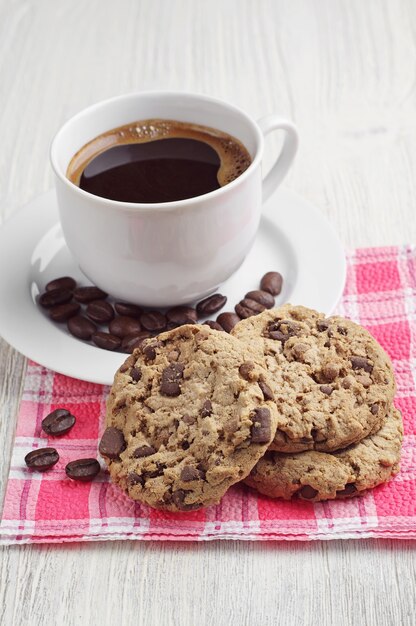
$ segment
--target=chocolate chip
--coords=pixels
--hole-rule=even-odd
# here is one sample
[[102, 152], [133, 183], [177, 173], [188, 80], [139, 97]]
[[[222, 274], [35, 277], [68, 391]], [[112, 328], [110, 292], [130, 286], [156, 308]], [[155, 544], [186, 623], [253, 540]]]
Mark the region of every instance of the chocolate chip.
[[107, 298], [108, 294], [97, 287], [93, 286], [77, 287], [73, 293], [75, 300], [81, 303], [85, 304], [90, 302], [94, 300], [102, 300]]
[[355, 483], [347, 483], [344, 488], [345, 489], [336, 491], [336, 496], [338, 497], [349, 496], [357, 492], [357, 488]]
[[301, 498], [309, 500], [315, 498], [315, 497], [318, 493], [318, 491], [309, 485], [304, 485], [297, 493]]
[[134, 317], [136, 318], [140, 317], [143, 313], [143, 309], [141, 307], [134, 304], [122, 302], [117, 302], [113, 305], [117, 313], [122, 316]]
[[172, 363], [167, 367], [163, 370], [161, 378], [160, 391], [163, 395], [174, 397], [180, 395], [181, 391], [179, 381], [181, 381], [183, 377], [184, 365], [180, 363]]
[[283, 343], [287, 341], [291, 336], [296, 336], [299, 331], [299, 325], [294, 322], [290, 320], [281, 320], [277, 319], [269, 323], [267, 331], [269, 337], [275, 340], [281, 341]]
[[48, 291], [42, 294], [39, 298], [39, 304], [44, 308], [51, 308], [69, 302], [72, 298], [72, 291], [65, 289], [53, 289], [55, 290]]
[[80, 310], [80, 305], [77, 303], [73, 303], [69, 302], [69, 303], [58, 305], [53, 307], [49, 309], [49, 315], [52, 321], [59, 323], [67, 321], [70, 318], [78, 314]]
[[254, 290], [246, 293], [245, 298], [250, 300], [255, 301], [265, 307], [265, 309], [269, 309], [273, 307], [275, 303], [275, 299], [273, 295], [267, 291], [259, 290]]
[[263, 276], [261, 280], [260, 285], [261, 290], [268, 292], [274, 296], [279, 295], [282, 289], [283, 278], [279, 272], [275, 272], [271, 271], [273, 272], [268, 272]]
[[203, 324], [208, 326], [212, 329], [218, 331], [225, 332], [223, 327], [217, 322], [212, 320], [208, 320], [203, 323]]
[[280, 331], [273, 331], [273, 330], [268, 333], [269, 338], [279, 341], [283, 343], [287, 341], [290, 337], [289, 335], [285, 334]]
[[108, 427], [103, 434], [99, 446], [99, 450], [102, 455], [107, 457], [111, 459], [117, 459], [121, 453], [126, 447], [123, 433], [118, 429], [114, 427]]
[[152, 446], [147, 445], [143, 445], [135, 449], [133, 453], [133, 457], [136, 458], [142, 458], [154, 455], [156, 452], [155, 448]]
[[191, 504], [186, 504], [184, 501], [186, 496], [188, 492], [180, 489], [172, 492], [172, 499], [175, 505], [179, 510], [184, 511], [189, 511], [199, 509], [202, 505], [197, 503]]
[[35, 470], [41, 471], [45, 471], [53, 467], [57, 463], [59, 459], [59, 455], [55, 448], [40, 448], [32, 451], [25, 456], [25, 462], [28, 467]]
[[238, 316], [243, 319], [246, 319], [254, 315], [256, 315], [264, 311], [265, 307], [254, 300], [248, 298], [244, 298], [235, 306], [235, 310]]
[[110, 322], [114, 317], [114, 312], [113, 308], [110, 303], [109, 303], [104, 300], [96, 300], [89, 303], [86, 309], [86, 315], [93, 321], [99, 324], [104, 324]]
[[98, 331], [91, 336], [91, 338], [94, 344], [103, 349], [112, 351], [118, 349], [121, 344], [121, 339], [118, 337], [109, 333]]
[[323, 332], [327, 330], [329, 328], [330, 324], [327, 320], [318, 320], [317, 323], [317, 328], [319, 332]]
[[128, 474], [127, 481], [129, 487], [132, 487], [139, 484], [142, 486], [144, 485], [145, 481], [143, 477], [135, 472], [132, 472]]
[[370, 410], [373, 415], [377, 415], [379, 411], [379, 404], [376, 403], [372, 405]]
[[52, 291], [56, 289], [62, 289], [72, 291], [76, 288], [76, 282], [73, 278], [68, 276], [57, 278], [48, 282], [45, 288], [46, 292]]
[[333, 388], [333, 387], [326, 385], [321, 385], [320, 387], [320, 391], [326, 395], [329, 396], [331, 395], [334, 389]]
[[215, 313], [225, 306], [227, 299], [227, 297], [218, 293], [210, 296], [199, 302], [196, 307], [197, 312], [200, 317], [211, 315]]
[[234, 327], [240, 320], [239, 316], [232, 312], [224, 312], [219, 315], [216, 320], [221, 326], [225, 332], [230, 333]]
[[133, 367], [131, 371], [130, 372], [130, 376], [134, 382], [138, 382], [142, 377], [142, 372], [140, 367]]
[[255, 375], [255, 366], [253, 362], [244, 362], [239, 368], [239, 373], [244, 380], [250, 381], [255, 380], [256, 376]]
[[251, 416], [252, 421], [251, 434], [251, 443], [266, 443], [270, 441], [271, 437], [271, 420], [270, 413], [269, 409], [265, 408], [256, 408]]
[[186, 324], [193, 324], [197, 322], [197, 314], [196, 310], [190, 307], [184, 306], [177, 306], [170, 309], [166, 312], [166, 317], [168, 321], [176, 326], [180, 326]]
[[157, 311], [147, 311], [140, 316], [140, 321], [143, 327], [147, 330], [153, 332], [158, 333], [165, 329], [166, 325], [166, 317]]
[[141, 330], [141, 326], [140, 322], [136, 319], [132, 317], [126, 316], [117, 316], [111, 321], [109, 325], [109, 329], [110, 333], [119, 337], [122, 338], [132, 334], [139, 333]]
[[93, 334], [97, 331], [97, 329], [94, 323], [81, 315], [76, 315], [67, 320], [67, 327], [70, 333], [74, 336], [80, 339], [89, 340]]
[[271, 400], [272, 402], [274, 399], [274, 395], [272, 391], [268, 385], [263, 381], [259, 381], [258, 383], [261, 390], [263, 394], [264, 400], [267, 401]]
[[99, 473], [101, 468], [99, 463], [96, 459], [92, 458], [85, 458], [72, 461], [67, 464], [65, 468], [65, 472], [68, 477], [73, 480], [84, 482], [89, 482], [93, 480]]
[[76, 420], [75, 416], [70, 413], [67, 409], [56, 409], [47, 415], [42, 421], [41, 426], [45, 433], [52, 436], [61, 436], [69, 432], [75, 424]]
[[329, 363], [325, 364], [322, 370], [322, 376], [325, 382], [332, 382], [338, 377], [339, 373], [339, 367], [337, 364], [333, 363]]
[[337, 328], [338, 333], [344, 336], [345, 336], [349, 333], [348, 332], [347, 328], [339, 326]]
[[150, 361], [155, 359], [156, 357], [156, 349], [159, 345], [159, 342], [155, 341], [146, 341], [146, 340], [142, 343], [141, 348], [142, 352], [147, 360]]
[[181, 481], [188, 482], [201, 479], [201, 474], [199, 470], [192, 466], [187, 465], [181, 470], [180, 479]]
[[182, 418], [182, 420], [185, 424], [190, 425], [194, 424], [196, 420], [196, 418], [192, 416], [188, 415], [183, 415]]
[[359, 356], [354, 356], [350, 358], [350, 359], [352, 366], [353, 369], [362, 369], [367, 372], [371, 373], [373, 369], [373, 367], [367, 359]]
[[323, 433], [322, 433], [317, 429], [312, 429], [311, 431], [311, 435], [314, 441], [319, 443], [322, 442], [326, 441], [327, 439]]
[[[189, 449], [190, 445], [191, 444], [187, 441], [183, 441], [181, 445], [182, 449], [185, 450]], [[202, 434], [204, 434], [203, 432]]]
[[122, 339], [121, 346], [123, 351], [128, 353], [132, 353], [134, 349], [139, 348], [142, 344], [144, 340], [151, 337], [150, 331], [140, 331], [140, 332], [127, 335]]
[[210, 400], [206, 400], [203, 405], [201, 411], [201, 417], [208, 417], [212, 415], [213, 409], [212, 404]]

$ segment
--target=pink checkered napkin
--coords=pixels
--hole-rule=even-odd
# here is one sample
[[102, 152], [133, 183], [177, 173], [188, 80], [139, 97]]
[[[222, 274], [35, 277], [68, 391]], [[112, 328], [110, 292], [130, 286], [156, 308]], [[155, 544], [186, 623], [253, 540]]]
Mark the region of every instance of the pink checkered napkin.
[[[28, 366], [15, 439], [0, 531], [0, 542], [5, 543], [60, 542], [115, 539], [178, 540], [197, 541], [215, 539], [300, 540], [370, 537], [416, 538], [416, 247], [360, 249], [349, 255], [348, 276], [344, 295], [337, 312], [363, 324], [386, 349], [393, 361], [398, 385], [396, 405], [403, 413], [405, 432], [401, 472], [387, 485], [378, 487], [361, 498], [314, 504], [298, 500], [288, 502], [264, 498], [240, 484], [231, 488], [219, 505], [201, 511], [178, 514], [161, 512], [131, 501], [116, 487], [110, 483], [106, 471], [92, 483], [76, 483], [65, 477], [64, 467], [69, 460], [97, 455], [97, 447], [102, 425], [107, 388], [64, 377], [31, 362]], [[41, 430], [41, 419], [51, 411], [63, 405], [77, 416], [77, 424], [68, 435], [57, 441], [50, 441]], [[52, 470], [42, 474], [29, 471], [24, 464], [24, 455], [35, 448], [53, 445], [59, 449], [60, 461]]]

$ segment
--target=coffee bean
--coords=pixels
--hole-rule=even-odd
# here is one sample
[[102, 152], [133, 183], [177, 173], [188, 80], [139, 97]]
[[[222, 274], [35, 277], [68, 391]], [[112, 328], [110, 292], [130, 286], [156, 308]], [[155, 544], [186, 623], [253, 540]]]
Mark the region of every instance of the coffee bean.
[[110, 333], [122, 338], [132, 334], [138, 334], [141, 330], [141, 326], [140, 322], [136, 319], [128, 316], [117, 316], [111, 321], [109, 325], [109, 329]]
[[118, 429], [114, 427], [107, 427], [102, 436], [99, 446], [99, 450], [102, 455], [107, 457], [111, 459], [115, 459], [119, 457], [120, 453], [125, 449], [126, 445], [123, 433]]
[[121, 344], [121, 339], [115, 335], [105, 332], [98, 331], [93, 334], [91, 338], [95, 345], [96, 345], [100, 348], [111, 351], [115, 350], [119, 348]]
[[180, 395], [181, 391], [179, 381], [181, 381], [183, 377], [184, 365], [180, 363], [173, 363], [162, 371], [160, 389], [160, 391], [163, 395], [172, 397]]
[[197, 312], [200, 317], [211, 315], [215, 313], [221, 309], [225, 305], [227, 301], [227, 297], [222, 295], [218, 293], [210, 296], [199, 302], [196, 307]]
[[197, 314], [196, 310], [190, 307], [184, 306], [177, 306], [170, 309], [166, 312], [166, 317], [169, 322], [179, 326], [186, 324], [193, 324], [197, 322]]
[[196, 480], [200, 480], [202, 476], [202, 472], [197, 469], [196, 467], [192, 467], [192, 466], [187, 465], [182, 468], [180, 476], [180, 480], [184, 482], [188, 482]]
[[253, 300], [262, 305], [267, 309], [269, 309], [273, 307], [275, 303], [275, 300], [273, 295], [266, 291], [260, 290], [254, 290], [247, 293], [244, 298], [248, 299]]
[[40, 448], [32, 451], [25, 456], [25, 462], [28, 467], [35, 470], [41, 471], [45, 471], [53, 467], [57, 463], [59, 459], [59, 455], [55, 448]]
[[362, 369], [367, 372], [371, 373], [373, 369], [373, 367], [367, 359], [362, 357], [356, 356], [354, 356], [350, 358], [350, 359], [352, 366], [353, 369]]
[[86, 340], [90, 339], [92, 335], [97, 331], [95, 324], [86, 318], [81, 315], [77, 315], [70, 318], [67, 322], [67, 326], [70, 333], [77, 338]]
[[108, 294], [99, 288], [95, 286], [85, 286], [76, 288], [73, 293], [75, 300], [81, 303], [85, 304], [95, 300], [102, 300], [107, 298]]
[[56, 289], [43, 293], [39, 298], [39, 304], [44, 308], [49, 308], [69, 302], [72, 298], [72, 291], [65, 289]]
[[86, 315], [94, 322], [101, 324], [107, 323], [111, 321], [114, 317], [114, 310], [110, 303], [109, 303], [104, 300], [97, 300], [89, 303], [86, 309]]
[[80, 310], [80, 305], [77, 303], [70, 303], [58, 305], [49, 309], [49, 315], [52, 321], [59, 323], [67, 321], [69, 318], [74, 316], [78, 314]]
[[80, 459], [69, 462], [66, 466], [65, 469], [66, 474], [70, 479], [83, 482], [87, 482], [92, 481], [95, 477], [99, 473], [101, 468], [99, 463], [96, 459], [92, 458], [86, 458], [84, 459]]
[[42, 421], [41, 426], [45, 433], [52, 436], [60, 436], [69, 432], [75, 424], [76, 420], [75, 416], [70, 413], [67, 409], [56, 409], [47, 415]]
[[140, 347], [144, 340], [152, 336], [149, 331], [142, 331], [138, 333], [134, 333], [127, 335], [123, 337], [121, 346], [123, 351], [127, 353], [132, 353], [134, 349]]
[[76, 286], [76, 281], [71, 277], [66, 276], [64, 277], [57, 278], [47, 283], [45, 287], [46, 292], [52, 291], [56, 289], [63, 289], [73, 291]]
[[203, 405], [201, 411], [201, 417], [208, 417], [212, 415], [213, 409], [212, 404], [210, 400], [206, 400]]
[[314, 498], [318, 493], [318, 491], [309, 485], [304, 485], [297, 493], [298, 495], [304, 499], [305, 499], [309, 500]]
[[166, 319], [164, 315], [157, 311], [148, 311], [140, 316], [140, 321], [143, 327], [150, 332], [154, 332], [158, 333], [165, 329], [166, 325]]
[[344, 488], [345, 489], [336, 491], [336, 496], [339, 497], [349, 496], [357, 492], [357, 488], [355, 484], [356, 483], [347, 483]]
[[265, 408], [256, 408], [251, 416], [252, 421], [251, 434], [251, 443], [266, 443], [270, 440], [271, 436], [271, 418], [269, 409]]
[[244, 298], [235, 306], [235, 310], [238, 316], [244, 319], [246, 319], [254, 315], [256, 315], [264, 311], [265, 307], [255, 301], [248, 298]]
[[143, 309], [137, 305], [129, 303], [121, 302], [116, 302], [114, 305], [116, 311], [119, 315], [138, 318], [143, 314]]
[[212, 329], [218, 331], [224, 332], [224, 328], [217, 322], [212, 320], [208, 320], [203, 323], [203, 324], [208, 326]]
[[133, 453], [133, 457], [136, 458], [142, 458], [150, 456], [156, 454], [156, 449], [152, 446], [147, 445], [143, 445], [135, 449]]
[[255, 380], [255, 366], [253, 362], [247, 361], [249, 362], [244, 362], [239, 368], [239, 373], [244, 380], [250, 381]]
[[219, 315], [216, 320], [221, 326], [225, 332], [230, 333], [234, 326], [240, 321], [240, 317], [236, 314], [232, 312], [224, 312]]
[[268, 292], [274, 296], [279, 295], [282, 289], [283, 278], [279, 272], [275, 272], [267, 272], [262, 278], [260, 284], [260, 289], [264, 291]]
[[271, 400], [272, 402], [274, 399], [274, 395], [272, 391], [268, 385], [263, 381], [259, 381], [258, 383], [261, 390], [263, 394], [264, 400], [267, 401]]

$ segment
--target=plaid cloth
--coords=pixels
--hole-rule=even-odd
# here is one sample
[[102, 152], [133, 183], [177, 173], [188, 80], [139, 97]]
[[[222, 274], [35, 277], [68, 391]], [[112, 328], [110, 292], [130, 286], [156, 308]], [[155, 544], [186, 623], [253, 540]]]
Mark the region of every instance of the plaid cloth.
[[[363, 324], [386, 349], [393, 361], [398, 385], [396, 405], [403, 413], [405, 432], [401, 472], [387, 485], [378, 487], [361, 498], [313, 504], [298, 500], [289, 502], [269, 499], [259, 495], [242, 485], [232, 487], [219, 504], [196, 512], [176, 514], [158, 511], [130, 500], [108, 480], [108, 474], [103, 471], [93, 483], [76, 483], [65, 477], [64, 467], [69, 460], [97, 456], [97, 445], [102, 428], [107, 388], [62, 376], [31, 362], [28, 366], [20, 409], [0, 532], [1, 543], [62, 542], [113, 539], [178, 540], [196, 541], [216, 539], [285, 540], [303, 540], [368, 537], [416, 538], [416, 248], [407, 246], [357, 250], [349, 255], [346, 288], [337, 312]], [[41, 430], [41, 419], [57, 407], [65, 407], [77, 415], [77, 423], [70, 433], [59, 440], [50, 441]], [[32, 449], [50, 445], [57, 446], [61, 459], [52, 470], [45, 473], [32, 472], [25, 467], [24, 456]]]

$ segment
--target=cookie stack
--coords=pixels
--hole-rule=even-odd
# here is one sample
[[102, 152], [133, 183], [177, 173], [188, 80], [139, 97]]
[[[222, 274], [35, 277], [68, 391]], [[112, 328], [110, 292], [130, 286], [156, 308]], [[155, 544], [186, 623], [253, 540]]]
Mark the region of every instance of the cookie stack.
[[392, 406], [395, 390], [394, 375], [388, 357], [370, 334], [358, 325], [339, 317], [328, 318], [306, 308], [287, 305], [279, 309], [266, 310], [237, 324], [230, 335], [200, 325], [185, 325], [147, 341], [128, 358], [116, 374], [107, 405], [107, 426], [100, 444], [100, 452], [107, 462], [112, 480], [132, 498], [158, 508], [173, 511], [188, 511], [217, 503], [232, 484], [243, 480], [263, 494], [289, 499], [294, 496], [313, 501], [356, 495], [387, 480], [398, 471], [402, 434], [401, 416]]

